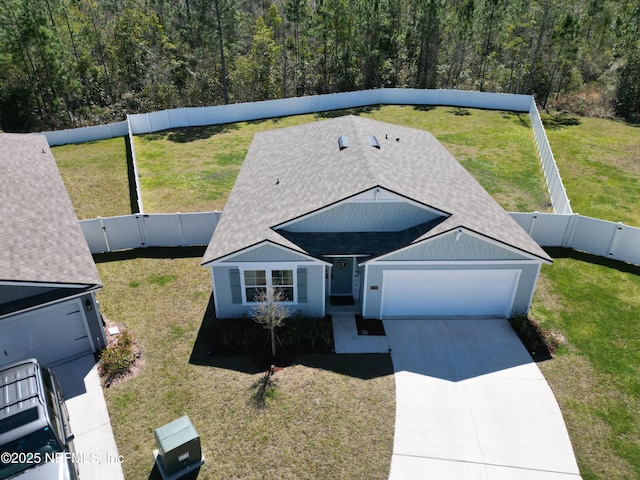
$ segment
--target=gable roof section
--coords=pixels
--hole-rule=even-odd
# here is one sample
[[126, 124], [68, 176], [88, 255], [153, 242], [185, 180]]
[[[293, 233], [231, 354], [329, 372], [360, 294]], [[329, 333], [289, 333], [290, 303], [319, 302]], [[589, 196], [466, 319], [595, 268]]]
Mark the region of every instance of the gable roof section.
[[467, 262], [482, 261], [540, 261], [537, 257], [483, 236], [462, 227], [446, 232], [403, 247], [375, 258], [369, 259], [365, 263], [405, 262], [417, 259], [421, 261]]
[[[376, 187], [380, 187], [450, 215], [413, 240], [415, 243], [459, 227], [464, 227], [494, 240], [545, 260], [551, 259], [535, 242], [434, 137], [427, 132], [354, 116], [346, 116], [329, 120], [256, 134], [203, 260], [203, 265], [264, 240], [268, 240], [298, 251], [310, 254], [290, 236], [286, 238], [273, 228], [349, 197]], [[349, 137], [349, 146], [340, 150], [337, 139], [341, 136]], [[369, 136], [376, 136], [380, 148], [372, 146]]]
[[0, 133], [0, 163], [2, 170], [0, 178], [0, 281], [21, 282], [37, 282], [62, 285], [96, 287], [101, 286], [100, 278], [67, 192], [45, 137], [40, 135]]

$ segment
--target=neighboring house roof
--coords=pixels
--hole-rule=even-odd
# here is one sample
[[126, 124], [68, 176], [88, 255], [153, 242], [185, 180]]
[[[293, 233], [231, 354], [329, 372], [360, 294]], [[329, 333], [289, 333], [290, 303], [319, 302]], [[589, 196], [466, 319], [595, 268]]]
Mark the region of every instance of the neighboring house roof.
[[[207, 264], [265, 240], [314, 256], [314, 245], [323, 240], [307, 235], [278, 231], [274, 228], [286, 222], [376, 187], [383, 188], [449, 215], [440, 222], [434, 222], [422, 231], [413, 230], [390, 235], [386, 240], [390, 250], [399, 248], [408, 235], [412, 235], [409, 243], [414, 244], [461, 227], [546, 261], [551, 259], [541, 248], [429, 132], [354, 116], [339, 118], [256, 134], [202, 262]], [[340, 150], [338, 142], [340, 136], [348, 136], [349, 146]], [[371, 145], [370, 136], [375, 136], [380, 148]], [[343, 234], [339, 241], [348, 241], [348, 237]], [[366, 241], [366, 237], [359, 236], [356, 241]]]
[[0, 281], [69, 284], [77, 286], [97, 287], [101, 286], [100, 278], [62, 179], [45, 137], [40, 135], [0, 133], [0, 240]]

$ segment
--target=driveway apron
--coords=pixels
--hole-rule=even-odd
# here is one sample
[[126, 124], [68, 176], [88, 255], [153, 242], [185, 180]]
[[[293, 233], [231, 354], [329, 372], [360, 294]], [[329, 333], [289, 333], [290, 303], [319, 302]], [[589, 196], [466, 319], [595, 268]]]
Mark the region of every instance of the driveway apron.
[[581, 478], [561, 412], [549, 385], [505, 319], [429, 319], [425, 320], [384, 320], [384, 326], [391, 351], [396, 383], [396, 421], [390, 480], [424, 479], [462, 479], [495, 480], [517, 479], [564, 480]]

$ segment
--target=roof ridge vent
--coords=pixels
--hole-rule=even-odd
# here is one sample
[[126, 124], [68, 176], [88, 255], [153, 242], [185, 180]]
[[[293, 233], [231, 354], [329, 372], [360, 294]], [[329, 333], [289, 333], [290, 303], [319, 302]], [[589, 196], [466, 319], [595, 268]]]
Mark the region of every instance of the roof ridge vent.
[[345, 135], [341, 135], [343, 136], [339, 136], [338, 141], [339, 148], [341, 151], [345, 149], [350, 146], [349, 140], [347, 136]]
[[375, 148], [379, 149], [381, 148], [380, 144], [377, 139], [374, 135], [371, 135], [367, 138], [369, 139], [369, 143]]

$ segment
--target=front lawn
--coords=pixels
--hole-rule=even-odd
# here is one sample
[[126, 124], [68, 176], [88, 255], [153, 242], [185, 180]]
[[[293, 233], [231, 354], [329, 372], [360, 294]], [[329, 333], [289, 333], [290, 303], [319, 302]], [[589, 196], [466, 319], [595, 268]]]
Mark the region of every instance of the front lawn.
[[566, 339], [553, 359], [538, 364], [553, 390], [562, 410], [571, 438], [583, 479], [640, 479], [640, 268], [584, 254], [559, 249], [550, 251], [555, 260], [552, 266], [543, 266], [533, 305], [532, 315], [546, 329], [558, 333]]
[[127, 479], [147, 479], [153, 467], [152, 452], [155, 447], [153, 430], [185, 414], [189, 415], [200, 437], [206, 461], [198, 476], [199, 480], [224, 478], [261, 479], [335, 478], [362, 479], [387, 479], [389, 473], [395, 421], [395, 387], [389, 355], [358, 355], [310, 354], [296, 356], [292, 365], [275, 374], [276, 388], [268, 393], [266, 409], [255, 402], [256, 388], [263, 374], [248, 357], [223, 356], [211, 351], [212, 311], [208, 307], [211, 288], [209, 272], [199, 266], [202, 249], [192, 249], [188, 258], [154, 258], [151, 250], [147, 258], [135, 258], [135, 254], [110, 255], [102, 258], [113, 261], [97, 263], [105, 287], [98, 295], [102, 312], [112, 320], [126, 325], [137, 339], [142, 350], [143, 367], [136, 376], [104, 390], [119, 452], [124, 458], [123, 470]]

